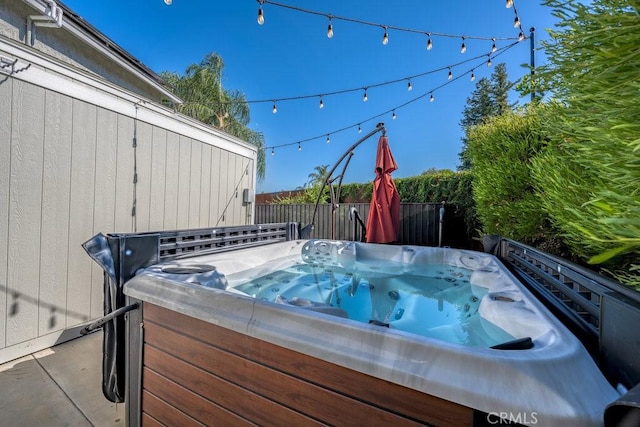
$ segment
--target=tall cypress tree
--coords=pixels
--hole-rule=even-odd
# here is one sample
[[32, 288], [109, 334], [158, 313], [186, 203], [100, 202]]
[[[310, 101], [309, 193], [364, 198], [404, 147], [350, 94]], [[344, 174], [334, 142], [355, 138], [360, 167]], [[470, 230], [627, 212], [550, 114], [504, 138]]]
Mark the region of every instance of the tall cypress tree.
[[509, 104], [508, 99], [508, 92], [513, 87], [513, 83], [508, 80], [506, 66], [503, 62], [497, 65], [490, 79], [484, 78], [479, 80], [473, 93], [467, 100], [467, 104], [463, 112], [463, 117], [460, 124], [465, 131], [465, 135], [462, 139], [463, 147], [459, 154], [460, 164], [457, 170], [467, 170], [471, 169], [472, 165], [467, 152], [467, 135], [470, 128], [483, 123], [486, 119], [500, 115], [513, 110], [516, 104]]

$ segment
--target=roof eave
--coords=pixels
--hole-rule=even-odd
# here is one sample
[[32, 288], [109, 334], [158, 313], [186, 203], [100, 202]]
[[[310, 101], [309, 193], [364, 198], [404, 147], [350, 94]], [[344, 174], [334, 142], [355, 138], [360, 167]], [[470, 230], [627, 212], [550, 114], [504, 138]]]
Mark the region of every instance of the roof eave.
[[[181, 104], [184, 102], [164, 86], [164, 82], [161, 77], [138, 60], [66, 6], [60, 2], [56, 2], [57, 6], [63, 10], [62, 27], [76, 37], [140, 79], [151, 85], [170, 101], [175, 104]], [[45, 14], [47, 7], [38, 0], [21, 0], [24, 2], [40, 12], [40, 13]]]

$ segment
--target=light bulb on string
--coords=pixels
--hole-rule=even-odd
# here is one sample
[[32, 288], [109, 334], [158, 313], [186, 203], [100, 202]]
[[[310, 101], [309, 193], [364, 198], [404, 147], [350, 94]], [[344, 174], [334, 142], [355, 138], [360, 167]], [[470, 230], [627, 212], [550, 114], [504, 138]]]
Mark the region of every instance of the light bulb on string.
[[518, 16], [517, 14], [514, 20], [514, 25], [513, 23], [514, 28], [517, 28], [521, 26], [520, 21]]
[[495, 40], [495, 38], [492, 38], [492, 43], [493, 41], [491, 51], [492, 53], [496, 52], [497, 48]]
[[430, 33], [427, 33], [428, 39], [426, 48], [427, 50], [431, 50], [433, 46], [431, 37]]
[[358, 133], [361, 133], [362, 132], [361, 125], [360, 123], [358, 126]]
[[319, 106], [320, 109], [324, 108], [324, 105], [323, 100], [321, 95], [320, 99]]
[[465, 42], [465, 38], [463, 35], [462, 40], [461, 48], [460, 52], [463, 54], [465, 53], [467, 49], [466, 46]]
[[489, 56], [487, 63], [486, 62], [487, 67], [491, 67], [492, 63], [491, 59]]
[[518, 37], [518, 41], [523, 41], [525, 37], [523, 32], [521, 31], [520, 30]]
[[257, 21], [259, 25], [263, 25], [264, 23], [264, 15], [262, 6], [262, 2], [260, 2], [260, 5], [258, 13]]
[[448, 80], [449, 80], [453, 79], [451, 78], [453, 77], [451, 68], [449, 68], [448, 77], [447, 76]]
[[334, 34], [332, 26], [332, 19], [333, 18], [329, 17], [329, 20], [327, 32], [327, 36], [328, 38], [332, 38]]
[[470, 80], [473, 81], [475, 80], [475, 76], [474, 71], [473, 69], [471, 75]]
[[387, 27], [385, 27], [387, 26], [383, 27], [385, 32], [384, 33], [383, 37], [382, 42], [383, 45], [387, 45], [389, 40], [388, 36]]
[[302, 144], [298, 143], [298, 151], [301, 151], [302, 149], [301, 145]]
[[513, 0], [506, 0], [506, 8], [511, 8], [513, 5]]
[[368, 100], [367, 90], [366, 88], [364, 89], [363, 102], [367, 102]]
[[165, 4], [170, 6], [172, 4], [172, 0], [164, 0]]
[[430, 95], [430, 102], [434, 102], [435, 99], [432, 93]]
[[274, 99], [273, 103], [273, 107], [272, 110], [273, 114], [276, 114], [278, 110], [277, 109], [276, 103]]
[[409, 78], [407, 86], [407, 90], [410, 91], [413, 89], [410, 79]]
[[327, 134], [327, 136], [326, 143], [329, 144], [330, 142], [330, 134]]
[[396, 115], [395, 110], [393, 110], [392, 115], [392, 120], [396, 120], [397, 116]]
[[275, 155], [275, 151], [273, 147], [271, 153], [272, 156]]

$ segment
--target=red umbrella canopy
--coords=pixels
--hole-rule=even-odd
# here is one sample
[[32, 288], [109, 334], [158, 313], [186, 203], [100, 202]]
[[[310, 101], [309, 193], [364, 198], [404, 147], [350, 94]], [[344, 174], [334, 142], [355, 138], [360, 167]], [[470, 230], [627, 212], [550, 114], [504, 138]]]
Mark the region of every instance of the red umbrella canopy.
[[376, 157], [376, 165], [375, 170], [376, 176], [373, 183], [373, 190], [367, 222], [366, 231], [366, 241], [372, 243], [388, 243], [397, 241], [399, 229], [399, 221], [400, 199], [395, 185], [390, 174], [397, 169], [397, 165], [390, 150], [388, 139], [384, 134], [379, 139]]

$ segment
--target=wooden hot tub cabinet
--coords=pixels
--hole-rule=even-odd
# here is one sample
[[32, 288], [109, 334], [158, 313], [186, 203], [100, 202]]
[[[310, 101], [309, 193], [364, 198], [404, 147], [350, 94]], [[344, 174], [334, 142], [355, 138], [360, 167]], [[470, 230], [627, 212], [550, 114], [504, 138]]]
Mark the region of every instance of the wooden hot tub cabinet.
[[243, 425], [304, 426], [320, 425], [369, 426], [414, 426], [423, 425], [454, 426], [473, 425], [472, 409], [306, 355], [146, 302], [142, 304], [143, 326], [143, 337], [141, 380], [141, 408], [140, 413], [142, 425], [218, 425], [222, 426]]

